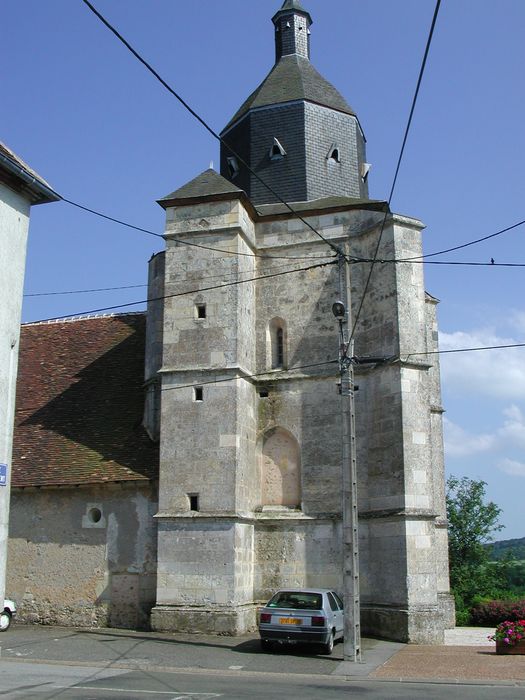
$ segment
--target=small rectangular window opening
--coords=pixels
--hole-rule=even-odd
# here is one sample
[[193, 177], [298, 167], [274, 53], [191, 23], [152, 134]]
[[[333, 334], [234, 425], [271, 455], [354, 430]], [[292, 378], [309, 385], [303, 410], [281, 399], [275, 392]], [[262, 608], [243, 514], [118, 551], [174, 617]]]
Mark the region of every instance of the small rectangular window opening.
[[193, 511], [198, 512], [199, 510], [199, 495], [195, 493], [191, 494], [187, 494], [189, 501], [190, 506], [190, 510]]
[[202, 402], [203, 400], [203, 387], [194, 387], [194, 401], [197, 401]]
[[196, 318], [199, 319], [205, 319], [206, 317], [206, 305], [204, 304], [197, 304], [196, 307]]
[[259, 396], [262, 398], [268, 398], [269, 394], [269, 392], [267, 388], [261, 388], [259, 391]]

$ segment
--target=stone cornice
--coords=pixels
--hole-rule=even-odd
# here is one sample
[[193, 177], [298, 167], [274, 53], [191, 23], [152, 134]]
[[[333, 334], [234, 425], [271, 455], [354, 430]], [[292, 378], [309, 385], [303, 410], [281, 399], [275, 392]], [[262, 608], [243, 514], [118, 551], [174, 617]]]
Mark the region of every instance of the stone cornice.
[[323, 513], [312, 515], [308, 515], [301, 511], [297, 510], [271, 510], [269, 511], [256, 511], [252, 513], [246, 513], [231, 511], [220, 511], [175, 513], [159, 511], [153, 517], [159, 520], [193, 523], [200, 521], [212, 521], [223, 522], [225, 521], [246, 523], [287, 521], [288, 522], [313, 522], [340, 520], [340, 515], [331, 513]]
[[381, 519], [401, 519], [434, 520], [439, 517], [435, 511], [428, 509], [404, 508], [392, 508], [394, 509], [375, 510], [371, 510], [359, 512], [359, 518], [364, 520]]

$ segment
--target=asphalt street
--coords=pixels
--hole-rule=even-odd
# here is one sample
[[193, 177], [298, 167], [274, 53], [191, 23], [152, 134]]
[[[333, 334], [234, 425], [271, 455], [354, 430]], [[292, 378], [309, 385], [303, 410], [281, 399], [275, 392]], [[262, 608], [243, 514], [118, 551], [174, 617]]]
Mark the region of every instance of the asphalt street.
[[460, 630], [446, 645], [433, 647], [401, 644], [371, 639], [363, 639], [363, 664], [343, 663], [341, 644], [336, 645], [333, 656], [322, 656], [312, 647], [289, 646], [267, 654], [261, 650], [257, 636], [237, 638], [203, 635], [183, 635], [108, 629], [82, 629], [15, 625], [0, 636], [0, 697], [5, 698], [82, 700], [158, 698], [162, 700], [207, 700], [213, 698], [298, 698], [305, 700], [357, 697], [372, 700], [405, 698], [439, 700], [452, 696], [464, 700], [507, 700], [525, 697], [525, 657], [498, 657], [484, 630]]
[[117, 700], [145, 700], [152, 697], [161, 700], [212, 700], [220, 697], [225, 700], [283, 698], [307, 700], [336, 700], [356, 698], [370, 700], [443, 700], [451, 697], [460, 700], [514, 700], [525, 695], [523, 688], [501, 686], [496, 689], [490, 685], [456, 685], [425, 683], [408, 683], [354, 680], [350, 681], [331, 677], [240, 672], [223, 673], [206, 671], [183, 672], [179, 671], [165, 672], [142, 670], [131, 671], [104, 667], [0, 661], [1, 695], [6, 700]]

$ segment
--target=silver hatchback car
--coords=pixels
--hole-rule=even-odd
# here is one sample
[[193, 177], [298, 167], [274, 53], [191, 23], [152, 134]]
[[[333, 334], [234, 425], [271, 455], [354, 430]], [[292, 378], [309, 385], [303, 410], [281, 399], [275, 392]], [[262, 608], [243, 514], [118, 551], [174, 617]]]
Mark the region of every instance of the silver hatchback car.
[[278, 591], [260, 611], [259, 622], [259, 631], [262, 649], [270, 649], [277, 642], [290, 642], [311, 643], [320, 645], [325, 654], [332, 654], [335, 641], [343, 638], [343, 604], [336, 592], [328, 589], [287, 589]]

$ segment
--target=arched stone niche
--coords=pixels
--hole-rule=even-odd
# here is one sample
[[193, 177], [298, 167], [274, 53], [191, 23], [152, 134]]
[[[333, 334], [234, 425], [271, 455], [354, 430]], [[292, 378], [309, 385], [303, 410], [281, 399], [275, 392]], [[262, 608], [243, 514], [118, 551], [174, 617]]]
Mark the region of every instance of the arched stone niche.
[[301, 484], [300, 449], [297, 441], [288, 431], [275, 426], [264, 435], [261, 454], [262, 496], [262, 506], [277, 506], [300, 507], [301, 501]]

